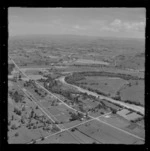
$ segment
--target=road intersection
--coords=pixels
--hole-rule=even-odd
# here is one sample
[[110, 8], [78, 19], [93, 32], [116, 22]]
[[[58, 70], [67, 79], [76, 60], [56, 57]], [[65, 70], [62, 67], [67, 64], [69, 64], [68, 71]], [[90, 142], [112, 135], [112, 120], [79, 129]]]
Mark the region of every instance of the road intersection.
[[[24, 93], [27, 97], [31, 98], [34, 103], [38, 106], [47, 117], [53, 121], [53, 122], [58, 121], [54, 115], [49, 112], [47, 113], [45, 108], [37, 103], [37, 101], [35, 101], [36, 99], [32, 94], [25, 89], [21, 88], [18, 84], [18, 86]], [[66, 131], [67, 131], [73, 136], [68, 130], [72, 129], [73, 128], [77, 127], [81, 125], [91, 121], [94, 120], [98, 120], [100, 117], [105, 116], [111, 114], [111, 112], [104, 114], [100, 116], [94, 118], [93, 116], [93, 118], [80, 123], [71, 127], [67, 128], [64, 128], [60, 127], [57, 123], [56, 126], [60, 129], [59, 133], [63, 132]], [[52, 134], [43, 138], [47, 138], [54, 135]], [[36, 142], [39, 140], [39, 141], [42, 139], [40, 139], [36, 140]], [[52, 118], [53, 117], [55, 121], [54, 121]], [[58, 133], [54, 133], [57, 134], [58, 134]], [[50, 113], [50, 117], [49, 115]], [[63, 125], [62, 123], [61, 125]]]
[[[47, 138], [49, 137], [60, 133], [73, 128], [81, 125], [86, 123], [87, 122], [94, 120], [96, 120], [109, 126], [114, 128], [127, 134], [136, 138], [144, 141], [145, 139], [131, 133], [119, 128], [112, 125], [99, 119], [99, 117], [95, 117], [88, 115], [91, 119], [83, 122], [74, 126], [70, 127], [71, 128], [67, 128], [63, 129], [61, 128], [60, 127], [61, 131], [54, 134], [52, 134], [48, 136], [44, 137]], [[75, 109], [71, 107], [55, 95], [49, 91], [44, 87], [34, 80], [34, 82], [40, 87], [50, 94], [51, 95], [57, 99], [63, 104], [67, 106], [69, 108], [77, 112], [81, 113], [85, 115], [86, 114], [82, 112]], [[22, 71], [21, 70], [11, 57], [9, 57], [19, 71], [26, 77], [31, 80], [33, 80], [33, 79], [30, 78]], [[109, 114], [111, 113], [107, 113], [105, 114], [100, 116], [100, 117], [102, 116], [106, 116], [104, 115]], [[38, 141], [42, 139], [37, 139], [39, 140], [35, 140]], [[52, 119], [50, 116], [49, 118], [52, 120]], [[45, 112], [44, 109], [43, 111]]]

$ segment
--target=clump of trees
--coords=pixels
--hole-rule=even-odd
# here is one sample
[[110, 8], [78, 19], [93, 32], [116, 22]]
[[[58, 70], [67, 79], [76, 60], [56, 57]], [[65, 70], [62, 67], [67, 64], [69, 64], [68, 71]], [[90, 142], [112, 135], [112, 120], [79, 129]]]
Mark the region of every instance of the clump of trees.
[[91, 108], [88, 110], [95, 113], [99, 111], [99, 109], [103, 108], [102, 104], [100, 102], [96, 107], [92, 108]]
[[85, 112], [83, 105], [84, 104], [79, 104], [79, 109], [81, 112]]
[[124, 102], [131, 104], [137, 105], [140, 106], [145, 106], [139, 102], [137, 102], [129, 100], [125, 100]]
[[76, 73], [76, 72], [70, 76], [66, 77], [65, 80], [69, 83], [73, 84], [74, 83], [75, 85], [75, 82], [81, 80], [85, 79], [86, 76], [102, 76], [113, 77], [117, 77], [121, 78], [125, 80], [137, 80], [144, 79], [140, 77], [127, 74], [117, 73], [107, 72], [101, 71], [103, 72], [98, 72], [94, 71], [96, 72], [92, 71], [93, 72], [88, 71], [90, 72], [80, 72]]
[[117, 110], [113, 108], [110, 108], [110, 109], [112, 113], [112, 114], [116, 114]]
[[43, 89], [38, 88], [35, 83], [34, 81], [30, 80], [28, 82], [27, 80], [24, 84], [24, 87], [32, 87], [37, 94], [42, 97], [45, 97], [47, 94], [47, 92], [43, 91]]
[[17, 134], [16, 132], [14, 136], [16, 137], [20, 136], [19, 135], [18, 131]]
[[72, 84], [78, 81], [83, 80], [86, 78], [82, 75], [77, 73], [75, 73], [71, 76], [69, 76], [64, 79], [69, 83], [73, 83]]
[[[47, 93], [42, 91], [41, 89], [36, 89], [34, 90], [39, 96], [44, 97], [48, 94]], [[42, 94], [42, 92], [43, 92], [43, 93]]]
[[11, 127], [12, 130], [16, 130], [17, 128], [15, 124], [14, 123]]
[[72, 128], [71, 130], [73, 133], [76, 129], [77, 130], [76, 126], [75, 128]]
[[11, 75], [11, 73], [15, 67], [15, 65], [13, 64], [8, 64], [8, 75]]
[[19, 116], [21, 116], [22, 113], [19, 109], [15, 107], [14, 109], [14, 113], [15, 113]]
[[121, 97], [122, 96], [118, 95], [114, 97], [112, 97], [113, 99], [121, 101]]
[[11, 92], [13, 91], [9, 92], [9, 93], [11, 97], [16, 103], [24, 101], [23, 100], [24, 96], [21, 94], [17, 92], [19, 91]]
[[35, 81], [30, 79], [29, 81], [24, 82], [24, 87], [29, 87], [30, 86], [34, 88], [38, 88], [37, 87], [35, 83]]
[[81, 120], [81, 117], [82, 119], [84, 115], [80, 113], [75, 113], [69, 112], [71, 118], [70, 121]]
[[136, 123], [142, 120], [143, 120], [144, 117], [140, 117], [134, 120], [131, 120], [132, 123]]
[[55, 126], [53, 126], [51, 130], [53, 132], [57, 132], [61, 130], [57, 127]]

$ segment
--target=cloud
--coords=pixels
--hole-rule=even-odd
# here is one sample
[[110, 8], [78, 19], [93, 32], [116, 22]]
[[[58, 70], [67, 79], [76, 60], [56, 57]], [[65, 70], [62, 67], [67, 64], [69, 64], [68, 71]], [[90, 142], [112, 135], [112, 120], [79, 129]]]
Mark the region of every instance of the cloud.
[[73, 28], [79, 30], [86, 30], [87, 28], [83, 26], [75, 25], [74, 24]]
[[111, 24], [110, 22], [110, 27], [115, 29], [129, 31], [140, 31], [138, 32], [143, 31], [144, 31], [145, 27], [145, 22], [144, 21], [138, 22], [132, 22], [122, 21], [118, 19], [115, 19]]
[[108, 27], [109, 26], [104, 26], [100, 28], [100, 31], [106, 31], [117, 32], [120, 31], [116, 28]]
[[122, 24], [121, 20], [117, 19], [116, 19], [109, 25], [113, 26], [120, 27]]
[[145, 27], [145, 23], [143, 22], [137, 22], [129, 23], [125, 22], [127, 23], [123, 23], [124, 28], [127, 30], [133, 30], [140, 31], [144, 31]]
[[111, 22], [109, 24], [108, 21], [102, 20], [89, 20], [91, 21], [87, 23], [87, 24], [83, 26], [82, 24], [82, 26], [77, 24], [72, 26], [72, 30], [81, 30], [79, 31], [85, 30], [101, 32], [103, 31], [104, 32], [143, 32], [145, 28], [144, 29], [145, 25], [145, 22], [143, 21], [135, 22], [127, 21], [123, 21], [119, 19], [116, 19]]

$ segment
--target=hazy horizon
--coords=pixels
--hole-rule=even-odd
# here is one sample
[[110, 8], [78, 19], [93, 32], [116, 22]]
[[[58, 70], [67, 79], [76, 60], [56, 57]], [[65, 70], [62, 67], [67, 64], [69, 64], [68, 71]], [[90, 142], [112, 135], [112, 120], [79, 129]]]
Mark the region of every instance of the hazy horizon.
[[34, 37], [38, 38], [42, 37], [44, 38], [49, 37], [53, 38], [54, 37], [69, 37], [67, 38], [72, 37], [72, 38], [76, 37], [80, 37], [84, 39], [84, 38], [93, 39], [109, 39], [124, 40], [131, 39], [136, 40], [145, 41], [145, 38], [130, 37], [117, 37], [111, 36], [113, 37], [109, 36], [110, 37], [106, 36], [101, 36], [103, 37], [99, 36], [95, 36], [81, 35], [66, 34], [28, 34], [26, 35], [17, 35], [9, 36], [10, 39], [19, 38], [29, 38], [33, 37], [36, 38]]
[[113, 38], [125, 38], [144, 39], [145, 37], [146, 11], [145, 8], [25, 8], [9, 7], [9, 37], [20, 36], [45, 35], [70, 35], [85, 36], [103, 38], [108, 37]]

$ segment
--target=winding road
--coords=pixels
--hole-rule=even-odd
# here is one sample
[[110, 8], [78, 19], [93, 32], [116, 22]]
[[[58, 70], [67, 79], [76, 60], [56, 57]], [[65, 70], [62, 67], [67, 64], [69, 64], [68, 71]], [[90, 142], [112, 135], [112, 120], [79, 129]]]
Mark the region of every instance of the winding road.
[[100, 95], [96, 93], [82, 88], [75, 85], [70, 84], [65, 81], [65, 76], [61, 76], [63, 77], [58, 78], [59, 81], [65, 84], [75, 88], [79, 90], [78, 91], [85, 93], [86, 93], [93, 96], [98, 97], [101, 99], [105, 99], [116, 104], [118, 104], [127, 108], [131, 109], [135, 111], [137, 111], [143, 114], [143, 116], [145, 111], [144, 107], [139, 106], [131, 104], [126, 103], [124, 102], [118, 101], [108, 97], [101, 95]]
[[[99, 119], [99, 117], [94, 117], [89, 115], [90, 119], [91, 118], [90, 120], [94, 120], [93, 119], [97, 120], [101, 123], [103, 123], [111, 127], [120, 131], [136, 138], [143, 140], [145, 140], [145, 139], [138, 136], [122, 129], [118, 127], [116, 127], [110, 124]], [[59, 98], [51, 92], [37, 82], [36, 81], [35, 79], [34, 81], [38, 86], [42, 88], [50, 94], [56, 98], [65, 105], [69, 108], [75, 111], [78, 111], [77, 110], [73, 108], [64, 102]], [[29, 79], [34, 80], [30, 78], [22, 71], [21, 71], [17, 64], [13, 61], [13, 58], [12, 60], [10, 56], [10, 58], [11, 60], [19, 71], [26, 77]], [[84, 91], [88, 91], [86, 90], [85, 90], [79, 87], [66, 83], [65, 78], [64, 76], [62, 79], [63, 82], [74, 87], [79, 88], [77, 89]], [[62, 132], [66, 130], [69, 130], [70, 128], [64, 128], [66, 129], [61, 129], [61, 131], [57, 133], [57, 134]], [[92, 92], [92, 95], [100, 96], [102, 95], [95, 94], [97, 93]], [[53, 134], [49, 136], [44, 137], [47, 138], [53, 135], [57, 135], [55, 134]], [[102, 116], [104, 116], [111, 113], [106, 113], [105, 115], [100, 115]], [[106, 99], [107, 97], [102, 96], [102, 97]], [[42, 107], [43, 110], [41, 110], [45, 113], [46, 113]], [[76, 125], [72, 127], [72, 128], [78, 126]], [[83, 112], [79, 111], [78, 112], [82, 113]], [[49, 118], [52, 120], [52, 119], [50, 116]], [[38, 141], [40, 140], [42, 139], [38, 139]], [[89, 93], [91, 93], [90, 90]], [[81, 123], [78, 125], [79, 126]], [[61, 80], [60, 78], [59, 80]], [[86, 120], [85, 122], [87, 122]]]

